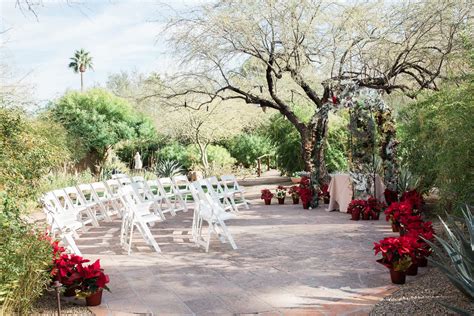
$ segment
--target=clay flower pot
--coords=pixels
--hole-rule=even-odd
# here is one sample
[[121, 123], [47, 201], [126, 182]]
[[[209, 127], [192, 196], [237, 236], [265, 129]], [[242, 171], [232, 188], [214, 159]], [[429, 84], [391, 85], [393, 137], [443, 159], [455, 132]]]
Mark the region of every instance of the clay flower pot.
[[362, 212], [362, 220], [369, 220], [370, 218], [370, 217], [369, 213], [365, 212]]
[[278, 202], [280, 205], [284, 204], [285, 198], [278, 198]]
[[420, 257], [422, 258], [417, 258], [418, 267], [427, 267], [428, 263], [428, 261], [426, 257]]
[[265, 205], [270, 205], [271, 203], [271, 199], [265, 199], [264, 202], [265, 200]]
[[399, 232], [400, 231], [400, 227], [398, 225], [394, 224], [392, 224], [392, 231], [395, 232]]
[[293, 198], [293, 204], [299, 204], [299, 198]]
[[380, 214], [379, 212], [374, 212], [371, 217], [372, 220], [379, 220]]
[[360, 218], [360, 212], [356, 211], [352, 211], [351, 216], [351, 220], [356, 220], [357, 222]]
[[101, 304], [102, 294], [102, 289], [99, 289], [98, 291], [87, 297], [86, 298], [86, 305], [89, 306], [97, 306]]
[[406, 275], [405, 271], [396, 271], [392, 269], [390, 269], [390, 274], [392, 283], [397, 284], [405, 284], [406, 276]]
[[303, 208], [305, 209], [309, 209], [310, 203], [308, 202], [303, 202]]
[[418, 271], [418, 264], [415, 262], [410, 265], [410, 266], [406, 271], [406, 275], [412, 276], [416, 276]]

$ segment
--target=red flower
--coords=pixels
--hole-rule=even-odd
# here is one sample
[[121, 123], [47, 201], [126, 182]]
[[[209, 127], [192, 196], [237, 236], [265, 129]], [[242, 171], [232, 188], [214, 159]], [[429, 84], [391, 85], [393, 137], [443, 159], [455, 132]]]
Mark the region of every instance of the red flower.
[[402, 194], [401, 201], [406, 201], [410, 203], [413, 207], [419, 211], [421, 210], [422, 205], [424, 202], [422, 195], [415, 190], [410, 190], [412, 191], [407, 191]]
[[360, 200], [352, 200], [349, 205], [347, 211], [349, 213], [357, 212], [362, 213], [367, 207], [367, 201], [358, 199]]
[[389, 189], [385, 189], [384, 194], [385, 199], [388, 205], [389, 205], [394, 202], [398, 202], [398, 193], [395, 191]]
[[415, 250], [421, 246], [414, 237], [406, 236], [402, 236], [400, 237], [389, 237], [385, 238], [378, 243], [374, 243], [375, 256], [379, 253], [382, 253], [382, 258], [379, 262], [390, 268], [392, 268], [398, 271], [403, 271], [407, 269], [410, 265], [413, 259], [415, 261], [416, 254]]
[[411, 204], [405, 201], [406, 202], [394, 202], [383, 212], [386, 216], [386, 220], [392, 222], [392, 224], [399, 224], [399, 220], [401, 216], [409, 215], [413, 215], [413, 209]]
[[267, 200], [265, 199], [270, 199], [274, 196], [269, 189], [264, 189], [262, 190], [261, 191], [261, 199]]

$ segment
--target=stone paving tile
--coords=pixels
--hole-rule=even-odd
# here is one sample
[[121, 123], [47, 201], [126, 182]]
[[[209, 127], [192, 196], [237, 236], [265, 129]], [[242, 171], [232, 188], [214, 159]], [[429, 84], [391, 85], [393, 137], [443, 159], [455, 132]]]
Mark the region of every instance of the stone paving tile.
[[238, 218], [229, 222], [229, 228], [239, 248], [234, 251], [226, 244], [222, 244], [215, 238], [211, 243], [210, 252], [206, 253], [189, 240], [192, 212], [180, 213], [175, 217], [168, 216], [166, 221], [154, 226], [152, 232], [162, 250], [161, 254], [155, 253], [141, 238], [137, 232], [134, 237], [136, 241], [129, 257], [119, 244], [120, 219], [102, 223], [100, 228], [91, 228], [81, 234], [78, 244], [84, 255], [94, 260], [100, 258], [103, 266], [111, 278], [111, 293], [104, 293], [104, 305], [93, 309], [99, 315], [117, 315], [121, 313], [140, 313], [148, 315], [216, 315], [239, 314], [280, 315], [358, 315], [367, 314], [376, 302], [396, 288], [390, 285], [388, 272], [384, 267], [376, 263], [372, 248], [373, 242], [392, 234], [386, 221], [350, 221], [348, 215], [336, 212], [326, 212], [324, 206], [313, 210], [303, 210], [301, 205], [276, 205], [266, 206], [258, 201], [252, 201], [251, 210], [242, 210]]

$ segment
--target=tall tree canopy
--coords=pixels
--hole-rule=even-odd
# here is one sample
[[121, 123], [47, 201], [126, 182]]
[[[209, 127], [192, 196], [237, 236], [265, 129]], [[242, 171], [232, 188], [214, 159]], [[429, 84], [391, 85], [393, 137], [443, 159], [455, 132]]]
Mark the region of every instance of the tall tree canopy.
[[72, 60], [71, 61], [68, 66], [70, 68], [76, 73], [80, 73], [81, 85], [81, 91], [83, 91], [83, 76], [84, 72], [88, 69], [93, 69], [92, 57], [91, 57], [89, 52], [87, 52], [83, 49], [80, 49], [75, 52], [74, 56], [70, 58]]
[[[277, 110], [295, 126], [301, 136], [302, 154], [306, 169], [311, 172], [317, 164], [321, 176], [325, 175], [323, 140], [327, 132], [328, 112], [333, 103], [338, 103], [336, 95], [339, 84], [345, 80], [355, 81], [359, 86], [377, 89], [390, 93], [398, 89], [413, 98], [421, 89], [438, 89], [438, 77], [446, 73], [448, 57], [458, 49], [458, 34], [468, 21], [469, 1], [427, 1], [358, 3], [353, 5], [321, 0], [228, 0], [204, 6], [169, 22], [169, 39], [181, 60], [184, 71], [175, 76], [165, 91], [164, 101], [173, 104], [185, 104], [190, 107], [199, 108], [208, 104], [232, 99]], [[295, 103], [315, 109], [311, 119], [305, 121], [295, 113]]]

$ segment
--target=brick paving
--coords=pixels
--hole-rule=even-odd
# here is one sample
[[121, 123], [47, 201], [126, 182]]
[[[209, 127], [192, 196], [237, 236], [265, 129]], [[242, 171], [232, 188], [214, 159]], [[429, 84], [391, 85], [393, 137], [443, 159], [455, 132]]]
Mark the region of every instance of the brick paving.
[[102, 223], [100, 227], [90, 229], [81, 235], [77, 242], [84, 256], [93, 259], [100, 258], [103, 266], [111, 279], [111, 293], [105, 292], [102, 306], [90, 309], [98, 315], [220, 315], [243, 314], [280, 315], [367, 315], [376, 303], [397, 288], [390, 283], [388, 270], [376, 263], [372, 248], [373, 242], [393, 234], [385, 221], [349, 221], [349, 215], [337, 212], [326, 212], [324, 206], [311, 210], [304, 210], [301, 205], [264, 205], [258, 200], [252, 200], [251, 210], [242, 210], [238, 218], [227, 223], [239, 249], [235, 250], [215, 239], [211, 243], [210, 252], [206, 253], [190, 241], [192, 212], [182, 213], [154, 226], [151, 230], [162, 250], [161, 254], [154, 253], [137, 235], [132, 254], [128, 256], [119, 246], [120, 219]]

